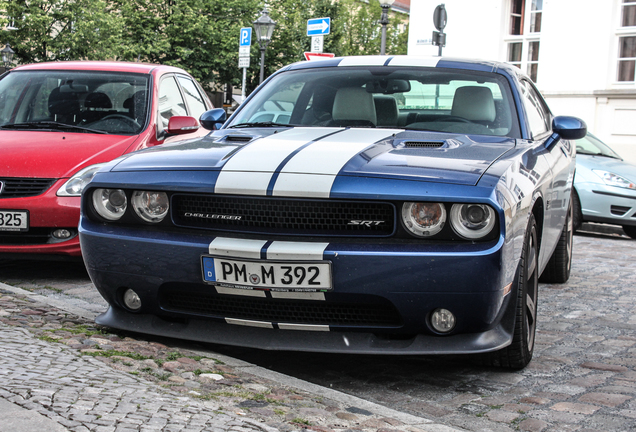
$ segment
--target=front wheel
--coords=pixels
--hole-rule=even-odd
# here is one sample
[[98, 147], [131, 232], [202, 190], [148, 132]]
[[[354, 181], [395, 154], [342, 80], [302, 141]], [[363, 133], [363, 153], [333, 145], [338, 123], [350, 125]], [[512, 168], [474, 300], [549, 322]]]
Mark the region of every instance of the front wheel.
[[624, 225], [623, 228], [624, 231], [627, 235], [633, 239], [636, 239], [636, 226], [632, 226]]
[[495, 352], [483, 355], [480, 362], [484, 364], [511, 369], [521, 369], [528, 365], [532, 358], [534, 349], [537, 317], [538, 285], [538, 253], [537, 228], [534, 216], [530, 214], [530, 218], [525, 236], [523, 249], [516, 275], [514, 293], [516, 293], [515, 325], [512, 343], [508, 346]]

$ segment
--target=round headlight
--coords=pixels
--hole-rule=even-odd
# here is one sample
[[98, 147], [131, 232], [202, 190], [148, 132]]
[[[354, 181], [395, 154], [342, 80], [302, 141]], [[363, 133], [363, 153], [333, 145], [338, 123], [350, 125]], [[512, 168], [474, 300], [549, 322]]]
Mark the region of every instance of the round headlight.
[[451, 225], [457, 234], [466, 239], [477, 239], [485, 236], [490, 233], [495, 225], [495, 212], [490, 206], [481, 204], [454, 204], [451, 209]]
[[166, 192], [135, 191], [132, 196], [131, 201], [133, 207], [137, 215], [146, 222], [155, 223], [161, 222], [167, 214], [169, 209], [169, 200]]
[[441, 203], [433, 203], [405, 202], [402, 208], [402, 217], [405, 227], [414, 235], [423, 237], [435, 235], [441, 231], [445, 224], [446, 220], [446, 213], [445, 206]]
[[127, 206], [127, 199], [124, 191], [120, 189], [100, 189], [93, 190], [92, 197], [93, 207], [98, 214], [105, 219], [111, 221], [119, 220], [125, 213]]

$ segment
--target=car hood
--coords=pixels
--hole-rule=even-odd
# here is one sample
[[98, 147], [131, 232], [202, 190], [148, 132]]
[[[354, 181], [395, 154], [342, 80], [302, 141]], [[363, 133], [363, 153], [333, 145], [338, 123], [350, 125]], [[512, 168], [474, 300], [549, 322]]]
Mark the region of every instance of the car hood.
[[588, 155], [581, 154], [577, 154], [577, 168], [583, 167], [589, 170], [601, 170], [610, 172], [626, 178], [633, 182], [636, 182], [636, 165], [626, 162], [622, 160], [608, 157]]
[[506, 152], [515, 146], [515, 139], [487, 136], [471, 136], [443, 133], [406, 131], [399, 129], [311, 128], [290, 128], [283, 130], [261, 129], [218, 131], [200, 140], [154, 148], [123, 159], [114, 167], [113, 171], [158, 170], [221, 170], [220, 178], [235, 178], [240, 181], [247, 177], [257, 181], [259, 176], [268, 179], [297, 175], [334, 176], [366, 176], [400, 178], [458, 184], [475, 185], [488, 167]]
[[100, 134], [33, 131], [12, 131], [2, 130], [0, 134], [0, 176], [5, 177], [64, 178], [69, 177], [82, 168], [97, 163], [107, 162], [125, 153], [133, 143], [137, 140], [138, 136], [127, 136]]

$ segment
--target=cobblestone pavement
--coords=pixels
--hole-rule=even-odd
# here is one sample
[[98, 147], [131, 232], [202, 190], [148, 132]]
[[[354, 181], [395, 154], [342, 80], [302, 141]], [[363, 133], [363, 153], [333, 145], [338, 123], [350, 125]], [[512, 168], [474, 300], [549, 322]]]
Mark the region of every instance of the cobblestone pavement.
[[[563, 285], [541, 284], [535, 358], [524, 371], [510, 372], [474, 366], [464, 357], [410, 357], [346, 356], [276, 353], [208, 346], [204, 351], [212, 358], [221, 358], [211, 352], [225, 354], [330, 388], [336, 389], [417, 417], [431, 419], [434, 423], [413, 425], [413, 418], [376, 414], [358, 404], [343, 404], [316, 397], [317, 392], [304, 393], [293, 389], [279, 400], [288, 405], [292, 394], [318, 405], [312, 408], [333, 413], [319, 420], [299, 412], [299, 405], [276, 406], [268, 396], [290, 388], [277, 389], [276, 383], [236, 373], [237, 367], [225, 373], [239, 376], [243, 386], [257, 384], [270, 388], [269, 394], [264, 390], [257, 396], [242, 395], [226, 401], [228, 414], [237, 409], [271, 427], [303, 427], [292, 422], [294, 415], [313, 423], [312, 428], [403, 431], [445, 425], [462, 430], [504, 432], [517, 430], [549, 432], [636, 431], [636, 263], [636, 242], [607, 230], [611, 235], [576, 235], [571, 281]], [[39, 282], [13, 279], [12, 284], [61, 297], [72, 288], [81, 298], [81, 279], [76, 282], [60, 279], [52, 286], [44, 289]], [[179, 383], [157, 381], [159, 386], [172, 385], [171, 391], [183, 396]], [[154, 357], [167, 360], [171, 350], [160, 349]], [[154, 342], [129, 341], [132, 345], [125, 349], [140, 353], [134, 344], [150, 344]], [[183, 372], [172, 375], [203, 384], [200, 378], [193, 380]], [[123, 371], [130, 366], [114, 362], [114, 367]], [[224, 372], [217, 366], [205, 370], [214, 373]], [[98, 309], [99, 304], [86, 298], [77, 301], [86, 301]], [[268, 404], [264, 406], [248, 406], [259, 400]], [[68, 344], [73, 337], [66, 335], [61, 339]], [[66, 284], [58, 294], [53, 290]], [[159, 367], [164, 371], [168, 360]], [[131, 372], [144, 370], [141, 365]], [[275, 416], [261, 416], [273, 411]], [[287, 410], [285, 416], [276, 413]], [[112, 365], [114, 360], [103, 359]]]
[[73, 315], [46, 303], [47, 298], [22, 294], [16, 289], [0, 282], [0, 398], [45, 416], [72, 431], [122, 432], [137, 431], [193, 432], [198, 431], [324, 431], [445, 432], [454, 430], [421, 417], [396, 412], [332, 391], [304, 391], [284, 385], [275, 373], [270, 380], [244, 371], [260, 369], [228, 357], [173, 347], [154, 341], [138, 340], [124, 334], [115, 334], [94, 326], [91, 320]]

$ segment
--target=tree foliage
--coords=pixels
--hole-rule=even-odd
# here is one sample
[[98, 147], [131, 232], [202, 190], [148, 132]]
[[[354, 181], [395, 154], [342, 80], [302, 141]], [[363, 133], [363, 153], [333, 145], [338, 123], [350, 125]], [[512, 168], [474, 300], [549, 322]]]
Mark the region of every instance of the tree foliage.
[[[3, 31], [3, 43], [10, 43], [19, 64], [61, 60], [125, 60], [167, 64], [181, 67], [189, 72], [210, 90], [227, 82], [240, 87], [242, 72], [238, 67], [238, 43], [240, 28], [250, 27], [263, 8], [263, 0], [0, 0], [2, 25], [12, 24], [18, 29]], [[368, 4], [355, 0], [278, 0], [269, 4], [270, 15], [277, 23], [271, 42], [266, 51], [265, 72], [266, 76], [284, 65], [304, 59], [303, 53], [310, 50], [311, 38], [306, 36], [307, 20], [312, 18], [331, 17], [331, 32], [324, 40], [324, 51], [340, 55], [378, 54], [380, 50], [380, 20], [381, 10], [378, 0], [370, 0]], [[387, 35], [387, 54], [406, 54], [406, 35], [396, 30], [401, 21], [396, 14], [391, 14]], [[248, 89], [253, 89], [258, 83], [260, 64], [260, 50], [257, 43], [253, 43], [251, 65], [248, 71]]]

